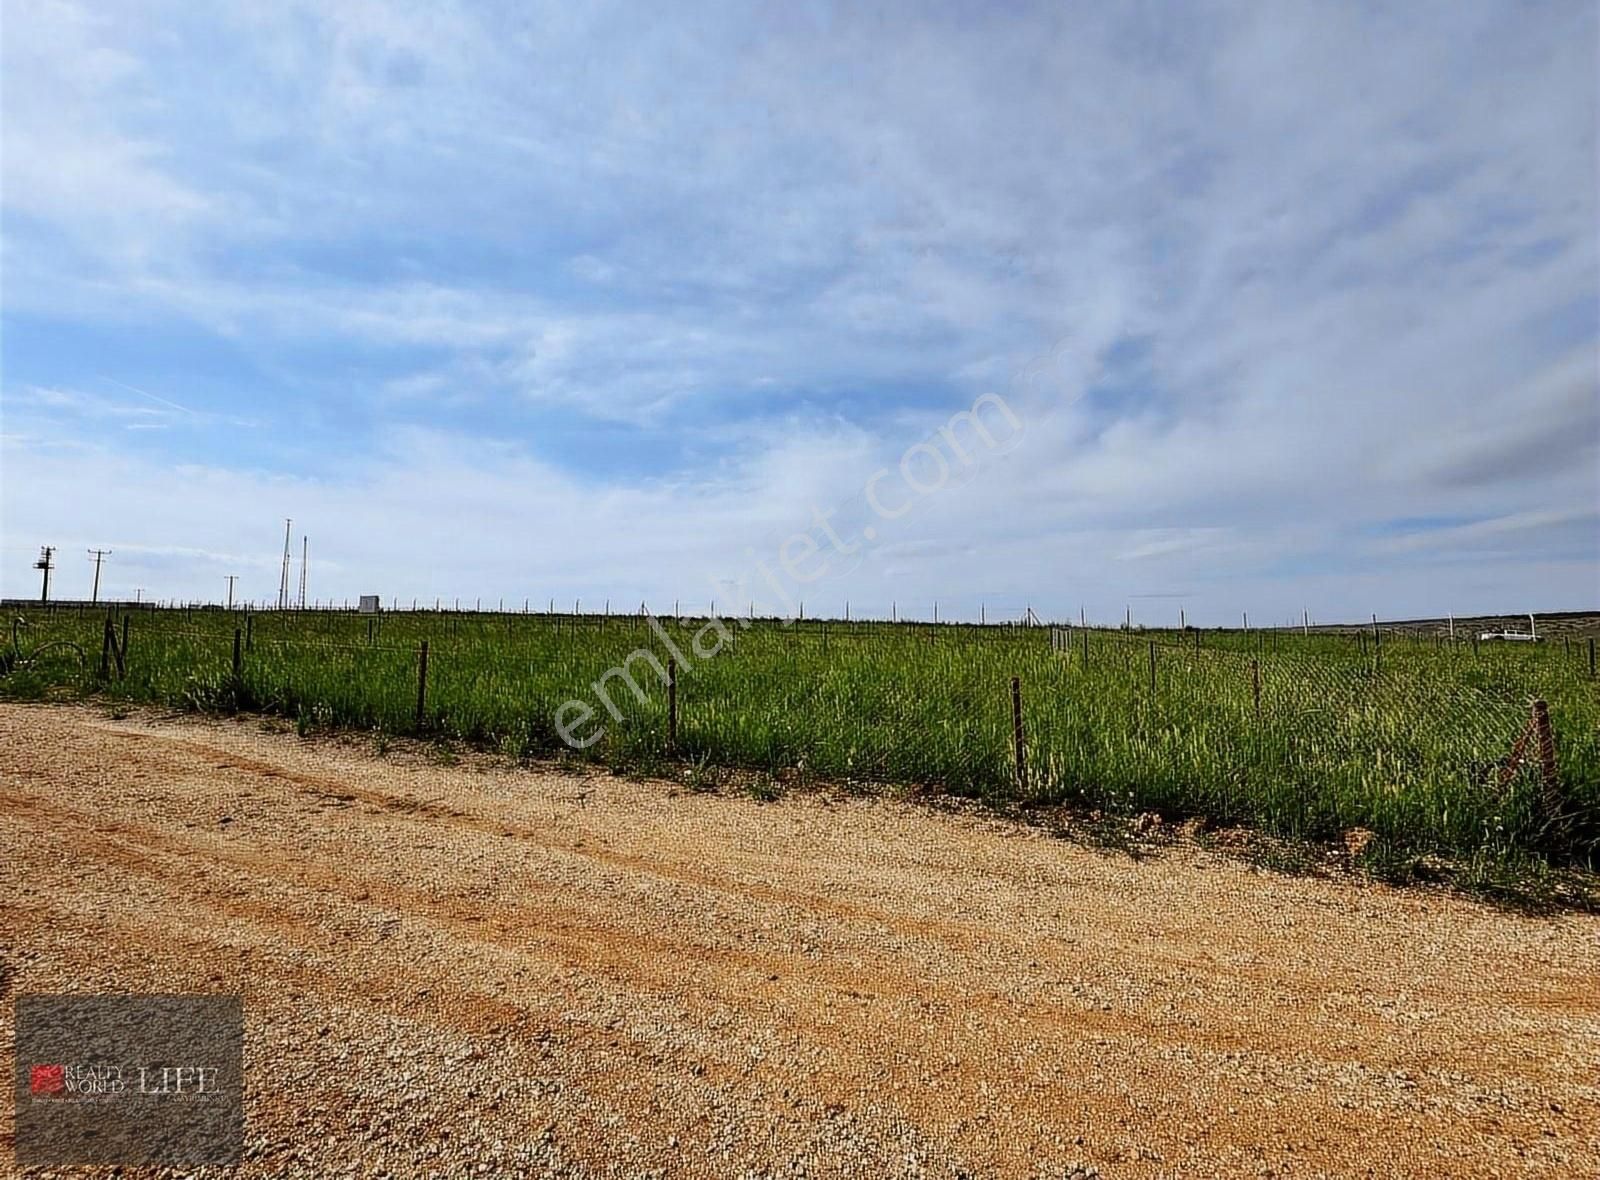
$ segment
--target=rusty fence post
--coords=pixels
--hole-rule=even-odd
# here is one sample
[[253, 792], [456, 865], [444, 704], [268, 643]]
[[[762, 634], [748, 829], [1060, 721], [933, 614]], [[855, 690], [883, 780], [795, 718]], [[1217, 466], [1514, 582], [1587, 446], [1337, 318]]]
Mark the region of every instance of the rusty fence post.
[[1253, 657], [1250, 664], [1254, 708], [1255, 716], [1259, 719], [1261, 708], [1261, 681], [1259, 660]]
[[1532, 701], [1532, 727], [1539, 761], [1543, 808], [1548, 823], [1559, 827], [1565, 823], [1565, 803], [1560, 787], [1554, 735], [1546, 701], [1537, 698]]

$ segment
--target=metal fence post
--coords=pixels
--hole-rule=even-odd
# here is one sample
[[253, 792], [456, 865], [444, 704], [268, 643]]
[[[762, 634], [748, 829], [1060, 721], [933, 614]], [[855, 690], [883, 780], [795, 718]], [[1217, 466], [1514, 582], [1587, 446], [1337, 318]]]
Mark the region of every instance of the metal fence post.
[[668, 670], [668, 722], [667, 743], [669, 751], [677, 751], [677, 667], [675, 658], [669, 657], [667, 666]]
[[419, 673], [416, 708], [415, 713], [415, 726], [420, 731], [424, 726], [429, 645], [427, 640], [422, 640], [419, 651]]
[[1011, 691], [1014, 755], [1016, 773], [1020, 789], [1026, 793], [1028, 781], [1025, 754], [1025, 745], [1020, 682], [1020, 678], [1014, 676], [1011, 680]]

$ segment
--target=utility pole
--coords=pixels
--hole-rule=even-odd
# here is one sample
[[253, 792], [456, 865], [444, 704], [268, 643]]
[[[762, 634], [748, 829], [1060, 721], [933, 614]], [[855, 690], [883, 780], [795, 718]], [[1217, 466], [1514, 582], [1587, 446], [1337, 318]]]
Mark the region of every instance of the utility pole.
[[232, 610], [234, 601], [234, 587], [237, 579], [237, 575], [227, 575], [226, 578], [228, 585], [228, 594], [227, 605], [229, 610]]
[[299, 592], [299, 608], [304, 611], [306, 604], [307, 572], [308, 538], [303, 535], [303, 542]]
[[290, 552], [290, 535], [292, 520], [286, 518], [284, 545], [280, 577], [280, 585], [278, 599], [278, 609], [282, 610], [287, 606], [289, 591]]
[[142, 604], [142, 587], [138, 587], [136, 590], [136, 604]]
[[111, 552], [107, 550], [97, 549], [92, 549], [87, 551], [90, 558], [94, 559], [95, 567], [91, 603], [98, 603], [98, 589], [103, 558]]
[[53, 567], [53, 561], [54, 547], [44, 545], [41, 549], [41, 556], [33, 567], [42, 571], [42, 578], [41, 603], [47, 602], [49, 589], [51, 571]]

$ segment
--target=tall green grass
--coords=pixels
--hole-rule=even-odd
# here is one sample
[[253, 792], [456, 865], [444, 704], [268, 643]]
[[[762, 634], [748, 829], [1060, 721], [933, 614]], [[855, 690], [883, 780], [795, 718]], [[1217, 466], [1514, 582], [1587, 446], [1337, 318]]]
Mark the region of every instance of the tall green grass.
[[[335, 611], [255, 614], [237, 678], [232, 671], [233, 634], [245, 617], [217, 610], [133, 612], [125, 679], [99, 677], [102, 614], [24, 609], [0, 676], [0, 696], [82, 692], [198, 710], [259, 710], [325, 726], [452, 738], [528, 757], [563, 754], [619, 767], [661, 767], [670, 759], [868, 784], [917, 784], [974, 796], [1206, 818], [1294, 838], [1333, 839], [1353, 827], [1371, 828], [1385, 848], [1414, 855], [1535, 855], [1593, 865], [1600, 851], [1600, 696], [1581, 647], [1457, 643], [1290, 632], [1087, 632], [1072, 630], [1065, 650], [1054, 650], [1048, 629], [869, 623], [727, 623], [735, 638], [710, 659], [697, 659], [691, 642], [705, 621], [661, 622], [679, 653], [677, 748], [667, 749], [667, 690], [641, 661], [633, 666], [645, 699], [614, 685], [620, 721], [601, 710], [592, 685], [634, 650], [647, 647], [665, 665], [667, 646], [641, 619], [529, 615], [386, 614], [375, 620]], [[1534, 752], [1509, 775], [1500, 766], [1527, 722], [1532, 697], [1545, 698], [1556, 731], [1562, 822], [1551, 823]], [[567, 748], [556, 733], [555, 712], [566, 700], [585, 700], [596, 712], [578, 736], [605, 731], [582, 752]], [[1022, 682], [1027, 780], [1014, 768], [1010, 678]], [[418, 645], [430, 647], [425, 717], [416, 724]]]

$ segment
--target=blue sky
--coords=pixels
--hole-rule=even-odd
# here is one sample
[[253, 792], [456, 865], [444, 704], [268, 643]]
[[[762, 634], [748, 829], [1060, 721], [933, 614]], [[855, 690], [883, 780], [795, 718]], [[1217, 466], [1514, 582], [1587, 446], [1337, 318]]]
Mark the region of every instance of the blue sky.
[[1019, 438], [882, 528], [875, 543], [796, 590], [810, 613], [915, 614], [1041, 613], [1145, 621], [1323, 618], [1600, 607], [1596, 5], [1477, 4], [715, 6], [426, 4], [104, 5], [5, 0], [0, 101], [0, 591], [32, 594], [39, 545], [60, 547], [59, 594], [88, 592], [87, 547], [108, 547], [104, 593], [170, 597], [273, 596], [285, 516], [311, 537], [311, 596], [705, 605], [833, 505], [860, 504], [864, 484], [984, 393], [1000, 394], [1025, 426]]

